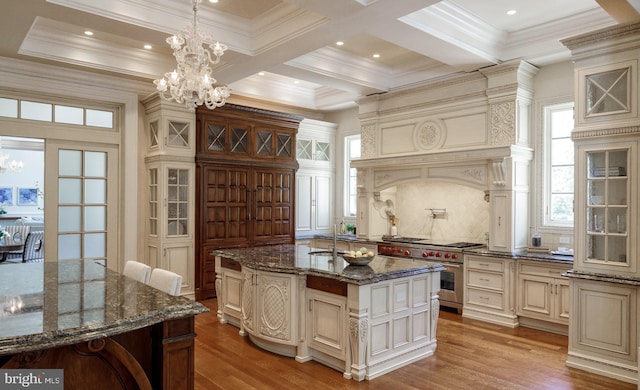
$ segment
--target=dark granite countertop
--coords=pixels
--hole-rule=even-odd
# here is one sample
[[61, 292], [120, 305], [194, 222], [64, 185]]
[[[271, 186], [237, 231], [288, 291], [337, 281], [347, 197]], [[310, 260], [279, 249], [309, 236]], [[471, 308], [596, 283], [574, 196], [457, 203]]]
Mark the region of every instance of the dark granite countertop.
[[300, 274], [322, 276], [358, 285], [362, 285], [419, 274], [444, 270], [441, 265], [429, 265], [422, 261], [418, 261], [378, 255], [366, 266], [357, 266], [349, 265], [341, 256], [334, 260], [330, 253], [318, 254], [309, 253], [322, 250], [299, 244], [300, 245], [278, 245], [249, 248], [226, 249], [212, 250], [214, 255], [232, 259], [238, 262], [243, 266], [251, 269], [292, 274]]
[[469, 249], [462, 251], [466, 254], [491, 257], [505, 258], [519, 260], [517, 259], [548, 262], [565, 264], [569, 265], [573, 264], [573, 255], [563, 255], [547, 253], [538, 253], [523, 251], [512, 253], [508, 252], [490, 251], [486, 249]]
[[[350, 234], [338, 234], [336, 238], [337, 241], [352, 242], [359, 242], [367, 244], [377, 244], [380, 240], [372, 240], [364, 238], [357, 237], [356, 235]], [[320, 239], [333, 240], [333, 234], [316, 234], [307, 237], [301, 236], [296, 238], [300, 239], [304, 238], [311, 239], [316, 238]]]
[[628, 285], [636, 286], [640, 286], [640, 278], [628, 276], [611, 275], [595, 273], [590, 272], [578, 271], [573, 269], [566, 271], [563, 275], [567, 277], [572, 278], [587, 280], [592, 280], [601, 282], [605, 282]]
[[108, 269], [97, 262], [68, 260], [57, 262], [0, 264], [0, 351], [0, 355], [12, 354], [73, 344], [123, 333], [172, 319], [191, 316], [208, 311], [206, 307], [185, 297], [174, 297]]

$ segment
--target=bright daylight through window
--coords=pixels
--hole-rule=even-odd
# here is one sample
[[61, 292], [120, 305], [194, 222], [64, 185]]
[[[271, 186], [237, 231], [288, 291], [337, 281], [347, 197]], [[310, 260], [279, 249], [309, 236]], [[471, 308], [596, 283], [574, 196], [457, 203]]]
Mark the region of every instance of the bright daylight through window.
[[574, 126], [573, 111], [573, 102], [545, 107], [545, 148], [547, 153], [545, 174], [546, 178], [545, 221], [547, 225], [569, 227], [573, 225], [574, 215], [573, 209], [574, 197], [574, 147], [571, 138], [571, 132]]
[[350, 161], [360, 157], [361, 147], [361, 142], [360, 135], [354, 135], [345, 137], [345, 176], [346, 180], [345, 187], [345, 211], [344, 209], [345, 216], [356, 216], [357, 200], [357, 169], [350, 167]]

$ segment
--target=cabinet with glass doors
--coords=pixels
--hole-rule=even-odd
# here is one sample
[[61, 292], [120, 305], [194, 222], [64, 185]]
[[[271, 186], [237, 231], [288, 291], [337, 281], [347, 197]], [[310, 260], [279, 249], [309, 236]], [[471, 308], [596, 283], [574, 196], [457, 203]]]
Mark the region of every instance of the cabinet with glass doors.
[[147, 201], [146, 214], [146, 229], [145, 262], [151, 266], [167, 269], [180, 274], [183, 279], [181, 295], [193, 295], [195, 291], [194, 220], [195, 210], [194, 206], [195, 194], [193, 190], [195, 181], [195, 115], [180, 105], [165, 101], [154, 95], [143, 101], [146, 110], [145, 123], [147, 185], [145, 191]]
[[607, 149], [593, 144], [580, 144], [577, 149], [582, 179], [578, 181], [577, 204], [577, 227], [582, 234], [578, 235], [578, 243], [576, 261], [577, 268], [582, 270], [620, 275], [635, 275], [638, 270], [637, 265], [632, 256], [633, 247], [630, 239], [635, 229], [635, 218], [631, 211], [636, 208], [635, 201], [630, 195], [635, 182], [636, 173], [632, 169], [637, 158], [636, 142], [621, 142], [617, 143], [609, 143]]

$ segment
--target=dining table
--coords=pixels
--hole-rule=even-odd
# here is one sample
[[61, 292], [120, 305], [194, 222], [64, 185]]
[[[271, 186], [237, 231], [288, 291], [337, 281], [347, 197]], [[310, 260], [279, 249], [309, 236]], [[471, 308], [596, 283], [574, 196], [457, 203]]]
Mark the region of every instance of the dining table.
[[9, 253], [13, 251], [18, 251], [24, 248], [25, 242], [23, 241], [15, 242], [11, 239], [9, 239], [4, 235], [0, 240], [0, 263], [5, 262], [7, 259]]

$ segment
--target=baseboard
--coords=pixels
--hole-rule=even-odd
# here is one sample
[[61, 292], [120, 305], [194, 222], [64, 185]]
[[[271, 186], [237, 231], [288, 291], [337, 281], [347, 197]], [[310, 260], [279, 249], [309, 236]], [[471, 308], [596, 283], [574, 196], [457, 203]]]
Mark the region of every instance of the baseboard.
[[630, 383], [638, 383], [638, 370], [636, 366], [624, 365], [611, 361], [593, 358], [586, 355], [580, 354], [575, 352], [569, 351], [566, 363], [568, 367], [574, 368], [593, 373]]
[[467, 306], [464, 306], [462, 316], [463, 318], [467, 318], [474, 319], [495, 324], [504, 326], [512, 328], [518, 327], [519, 325], [518, 317], [514, 315], [510, 315], [500, 314], [471, 307]]

